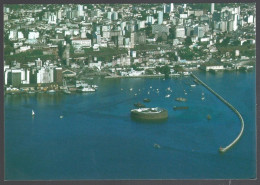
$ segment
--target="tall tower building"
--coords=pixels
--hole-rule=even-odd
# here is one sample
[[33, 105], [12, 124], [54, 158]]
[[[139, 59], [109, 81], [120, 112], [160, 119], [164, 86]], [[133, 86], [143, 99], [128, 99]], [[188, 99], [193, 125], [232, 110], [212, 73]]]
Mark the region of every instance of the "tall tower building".
[[84, 16], [83, 5], [79, 5], [77, 6], [78, 10], [78, 16]]
[[213, 14], [215, 10], [214, 7], [215, 9], [215, 3], [211, 3], [211, 14]]
[[135, 33], [133, 31], [130, 36], [131, 41], [130, 39], [130, 43], [131, 42], [130, 48], [134, 48], [135, 42]]
[[163, 13], [164, 12], [160, 11], [158, 13], [158, 23], [159, 25], [162, 24], [163, 20]]
[[174, 4], [172, 2], [170, 5], [170, 11], [173, 12], [174, 10]]

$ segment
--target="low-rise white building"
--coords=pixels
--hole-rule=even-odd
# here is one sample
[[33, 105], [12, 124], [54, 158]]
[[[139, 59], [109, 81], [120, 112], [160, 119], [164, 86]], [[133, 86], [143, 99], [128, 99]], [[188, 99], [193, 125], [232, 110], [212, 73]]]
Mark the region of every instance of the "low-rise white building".
[[28, 39], [35, 39], [39, 38], [39, 32], [35, 31], [31, 32], [29, 32], [28, 37]]
[[72, 46], [78, 48], [82, 48], [80, 47], [85, 48], [83, 47], [87, 48], [90, 48], [92, 46], [91, 39], [72, 39]]
[[89, 68], [94, 68], [95, 67], [99, 69], [100, 71], [101, 69], [102, 62], [100, 61], [96, 62], [93, 62], [89, 63]]

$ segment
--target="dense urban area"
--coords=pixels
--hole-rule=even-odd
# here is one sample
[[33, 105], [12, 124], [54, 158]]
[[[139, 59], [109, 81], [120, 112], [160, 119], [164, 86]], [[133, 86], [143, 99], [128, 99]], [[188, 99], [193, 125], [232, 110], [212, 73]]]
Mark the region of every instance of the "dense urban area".
[[91, 79], [96, 76], [107, 78], [134, 77], [167, 77], [187, 75], [194, 70], [201, 70], [206, 72], [229, 71], [248, 71], [254, 68], [255, 62], [255, 44], [256, 14], [255, 3], [240, 4], [236, 3], [228, 4], [209, 3], [205, 4], [183, 4], [171, 3], [169, 4], [69, 4], [64, 5], [58, 4], [41, 4], [4, 5], [4, 75], [5, 93], [48, 92], [63, 91], [69, 93], [73, 91], [95, 91], [97, 87], [91, 83]]

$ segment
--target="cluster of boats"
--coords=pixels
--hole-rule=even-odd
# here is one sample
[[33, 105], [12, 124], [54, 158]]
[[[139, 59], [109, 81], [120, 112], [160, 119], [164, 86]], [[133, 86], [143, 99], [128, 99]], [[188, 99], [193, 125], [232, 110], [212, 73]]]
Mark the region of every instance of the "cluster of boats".
[[[167, 119], [168, 117], [168, 111], [165, 109], [157, 107], [153, 108], [146, 108], [146, 105], [140, 102], [138, 102], [133, 105], [137, 108], [131, 110], [131, 117], [149, 121]], [[187, 106], [174, 106], [173, 109], [174, 111], [179, 110], [186, 110], [190, 108]], [[177, 97], [176, 96], [175, 101], [182, 102], [186, 102], [187, 100], [187, 98], [181, 97]], [[169, 86], [166, 90], [169, 94], [167, 94], [166, 93], [165, 98], [170, 98], [172, 90]], [[199, 83], [197, 80], [193, 80], [195, 84], [187, 84], [191, 87], [195, 87], [200, 84]], [[145, 103], [150, 102], [151, 100], [147, 98], [146, 98], [142, 101]], [[205, 96], [203, 91], [202, 93], [201, 100], [205, 100]], [[211, 115], [207, 115], [207, 119], [209, 120], [211, 119]], [[158, 91], [159, 93], [159, 89], [155, 89], [156, 94]], [[184, 94], [187, 95], [186, 89], [185, 91], [184, 89]], [[130, 91], [133, 91], [133, 88], [131, 88]], [[150, 89], [152, 89], [152, 86], [150, 86]]]
[[[97, 90], [98, 86], [96, 85], [90, 85], [81, 81], [76, 81], [76, 91], [79, 92], [83, 92], [81, 93], [88, 92], [95, 92]], [[68, 88], [67, 83], [66, 85], [66, 81], [65, 80], [63, 85], [64, 89], [63, 92], [66, 94], [71, 94], [71, 92]]]

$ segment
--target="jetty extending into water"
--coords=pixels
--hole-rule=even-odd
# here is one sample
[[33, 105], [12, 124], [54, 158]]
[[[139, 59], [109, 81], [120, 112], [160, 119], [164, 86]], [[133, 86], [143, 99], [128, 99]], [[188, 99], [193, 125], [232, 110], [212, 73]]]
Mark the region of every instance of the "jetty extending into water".
[[236, 138], [228, 145], [225, 147], [220, 147], [219, 150], [221, 152], [225, 152], [231, 148], [241, 137], [243, 133], [244, 129], [244, 121], [241, 115], [237, 109], [236, 109], [228, 102], [222, 97], [213, 90], [206, 84], [202, 81], [196, 76], [193, 74], [190, 75], [205, 87], [211, 92], [218, 98], [223, 102], [232, 110], [236, 113], [239, 118], [241, 122], [241, 128], [240, 132]]

